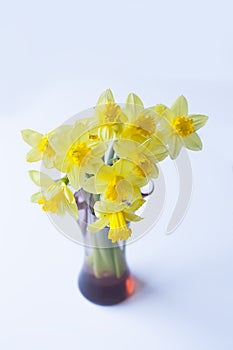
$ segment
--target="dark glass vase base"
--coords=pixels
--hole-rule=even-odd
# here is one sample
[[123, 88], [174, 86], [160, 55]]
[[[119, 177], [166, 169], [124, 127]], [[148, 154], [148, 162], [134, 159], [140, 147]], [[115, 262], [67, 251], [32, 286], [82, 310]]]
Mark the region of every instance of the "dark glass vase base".
[[125, 300], [133, 293], [134, 287], [134, 280], [129, 271], [127, 271], [119, 278], [112, 276], [97, 278], [92, 274], [88, 273], [84, 268], [79, 275], [78, 284], [80, 291], [85, 298], [94, 303], [100, 305], [112, 305], [117, 304]]

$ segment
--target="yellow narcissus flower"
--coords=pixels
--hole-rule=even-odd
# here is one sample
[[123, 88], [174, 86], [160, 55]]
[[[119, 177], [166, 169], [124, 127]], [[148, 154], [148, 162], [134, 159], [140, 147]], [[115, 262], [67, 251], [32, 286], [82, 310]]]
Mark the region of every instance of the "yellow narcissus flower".
[[104, 140], [108, 140], [114, 138], [119, 132], [122, 128], [122, 123], [126, 121], [126, 118], [123, 113], [119, 105], [116, 104], [112, 91], [108, 89], [104, 92], [103, 92], [99, 98], [95, 107], [95, 114], [97, 121], [97, 127], [99, 136]]
[[29, 175], [32, 180], [35, 184], [41, 188], [41, 191], [36, 193], [31, 196], [31, 202], [37, 203], [41, 205], [43, 210], [49, 212], [53, 214], [55, 213], [59, 215], [63, 215], [67, 212], [75, 218], [79, 217], [78, 216], [78, 211], [75, 199], [73, 194], [71, 190], [67, 186], [65, 180], [55, 181], [47, 175], [38, 171], [30, 170]]
[[156, 114], [154, 110], [150, 109], [144, 109], [143, 103], [139, 97], [132, 93], [127, 97], [123, 111], [127, 118], [127, 122], [122, 132], [119, 137], [123, 139], [129, 139], [134, 140], [140, 143], [144, 142], [146, 138], [147, 138], [154, 134], [156, 130], [156, 124], [160, 118]]
[[188, 114], [188, 104], [186, 99], [184, 96], [180, 96], [173, 104], [170, 109], [164, 105], [158, 105], [154, 107], [156, 111], [162, 118], [160, 122], [161, 128], [162, 133], [165, 135], [165, 139], [168, 145], [170, 155], [173, 160], [179, 155], [180, 151], [183, 146], [191, 150], [196, 151], [202, 149], [202, 143], [196, 131], [206, 124], [208, 117], [204, 115], [198, 114]]
[[26, 158], [27, 162], [36, 162], [42, 160], [43, 160], [44, 165], [48, 168], [52, 168], [54, 166], [53, 162], [55, 155], [55, 153], [53, 149], [50, 144], [49, 139], [52, 134], [52, 132], [45, 134], [44, 135], [33, 130], [29, 129], [21, 130], [21, 134], [24, 141], [32, 147], [32, 149], [27, 153]]
[[104, 154], [106, 149], [106, 145], [98, 140], [95, 135], [89, 132], [87, 128], [87, 124], [78, 121], [73, 125], [64, 125], [56, 129], [52, 136], [50, 141], [56, 153], [56, 157], [54, 161], [55, 167], [62, 172], [66, 173], [69, 180], [73, 188], [77, 191], [80, 187], [80, 183], [87, 173], [94, 174], [103, 162], [101, 158]]
[[152, 136], [144, 142], [145, 143], [140, 144], [132, 140], [125, 140], [120, 139], [114, 143], [114, 149], [117, 155], [121, 158], [126, 158], [132, 161], [135, 165], [134, 171], [136, 175], [144, 178], [147, 178], [147, 182], [152, 178], [156, 178], [158, 175], [158, 168], [156, 164], [159, 161], [163, 160], [168, 154], [167, 149], [162, 142], [158, 137]]
[[103, 198], [110, 201], [121, 202], [127, 201], [125, 202], [132, 203], [136, 198], [141, 198], [141, 194], [140, 187], [144, 186], [147, 182], [146, 178], [140, 174], [137, 174], [137, 165], [131, 161], [126, 159], [118, 160], [111, 166], [104, 164], [100, 168], [94, 176], [88, 178], [82, 183], [82, 187], [87, 191], [91, 193], [98, 194], [103, 194]]
[[132, 231], [127, 225], [127, 221], [140, 221], [142, 218], [138, 216], [133, 213], [139, 208], [140, 208], [145, 201], [143, 199], [139, 199], [135, 201], [130, 205], [125, 204], [127, 203], [122, 203], [118, 205], [113, 202], [108, 202], [100, 201], [96, 202], [94, 206], [95, 214], [98, 220], [88, 226], [88, 231], [94, 233], [100, 230], [106, 226], [110, 227], [108, 235], [108, 238], [114, 243], [119, 240], [127, 240], [131, 235]]

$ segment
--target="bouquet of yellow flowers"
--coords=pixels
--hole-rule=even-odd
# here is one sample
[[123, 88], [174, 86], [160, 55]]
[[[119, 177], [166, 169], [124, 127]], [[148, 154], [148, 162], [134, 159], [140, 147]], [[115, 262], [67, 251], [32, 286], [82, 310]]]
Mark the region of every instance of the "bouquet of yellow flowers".
[[[179, 96], [170, 108], [162, 104], [158, 104], [149, 108], [145, 108], [140, 98], [131, 92], [123, 105], [117, 104], [110, 89], [107, 89], [99, 98], [92, 114], [84, 119], [76, 121], [73, 125], [64, 124], [50, 132], [43, 134], [27, 129], [22, 131], [22, 137], [32, 148], [27, 154], [26, 158], [28, 162], [42, 161], [44, 167], [49, 170], [44, 173], [33, 170], [29, 171], [30, 178], [41, 189], [31, 197], [32, 202], [38, 203], [44, 211], [54, 214], [64, 215], [66, 212], [78, 220], [82, 229], [96, 235], [104, 229], [108, 240], [113, 243], [120, 241], [126, 241], [132, 233], [129, 223], [143, 219], [135, 213], [145, 202], [141, 189], [159, 175], [158, 164], [168, 156], [173, 160], [178, 156], [182, 147], [195, 151], [202, 149], [202, 143], [196, 131], [204, 125], [209, 117], [199, 114], [188, 114], [188, 103], [184, 96]], [[80, 199], [85, 196], [86, 207], [90, 209], [92, 220], [88, 220], [86, 216], [78, 214], [83, 210]], [[47, 173], [52, 168], [57, 169], [61, 175], [59, 179], [52, 179]], [[101, 275], [100, 269], [96, 268], [96, 276]]]

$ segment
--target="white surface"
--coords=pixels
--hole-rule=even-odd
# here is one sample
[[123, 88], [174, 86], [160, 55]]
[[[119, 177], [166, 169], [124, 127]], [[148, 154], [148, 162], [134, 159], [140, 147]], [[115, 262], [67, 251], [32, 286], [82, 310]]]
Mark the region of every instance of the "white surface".
[[[0, 348], [6, 350], [77, 349], [122, 348], [172, 350], [230, 350], [233, 346], [232, 326], [233, 318], [233, 256], [232, 252], [233, 234], [233, 151], [232, 130], [233, 63], [231, 1], [190, 1], [165, 1], [161, 4], [153, 1], [119, 1], [110, 8], [110, 2], [48, 2], [10, 1], [2, 4], [1, 19], [2, 53], [0, 59], [1, 74], [0, 93], [1, 205], [0, 262]], [[160, 101], [169, 104], [182, 92], [189, 98], [191, 111], [210, 115], [209, 124], [200, 132], [205, 146], [202, 153], [191, 153], [195, 187], [190, 209], [183, 223], [173, 235], [165, 237], [164, 232], [174, 203], [173, 190], [177, 185], [169, 174], [167, 178], [168, 201], [164, 214], [155, 230], [128, 248], [128, 259], [131, 269], [142, 283], [142, 287], [132, 298], [118, 306], [105, 308], [93, 305], [80, 296], [75, 283], [83, 260], [83, 248], [71, 242], [58, 233], [43, 213], [29, 202], [29, 195], [36, 190], [25, 173], [30, 167], [23, 160], [28, 147], [20, 139], [20, 129], [31, 128], [46, 132], [77, 112], [94, 104], [99, 94], [107, 87], [112, 87], [119, 102], [132, 90], [140, 95], [147, 105]]]

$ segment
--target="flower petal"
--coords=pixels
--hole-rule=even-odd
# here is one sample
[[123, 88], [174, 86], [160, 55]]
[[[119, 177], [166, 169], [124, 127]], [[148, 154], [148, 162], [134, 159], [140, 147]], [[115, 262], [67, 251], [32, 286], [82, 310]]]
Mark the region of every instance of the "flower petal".
[[73, 127], [72, 125], [62, 125], [54, 130], [53, 133], [49, 139], [49, 142], [56, 153], [61, 154], [64, 156], [68, 150], [71, 145], [72, 145], [71, 134]]
[[61, 183], [61, 187], [63, 188], [64, 195], [68, 202], [71, 203], [75, 202], [75, 199], [72, 191], [63, 183]]
[[113, 94], [111, 90], [109, 89], [108, 89], [104, 91], [100, 96], [97, 102], [97, 105], [104, 105], [108, 102], [110, 101], [115, 102]]
[[50, 169], [54, 167], [54, 161], [53, 157], [49, 157], [44, 154], [43, 158], [42, 159], [44, 166], [48, 169]]
[[143, 109], [144, 107], [142, 100], [136, 95], [137, 94], [131, 93], [127, 96], [126, 101], [125, 103], [128, 104], [135, 106], [136, 105], [137, 107], [137, 105], [142, 107]]
[[187, 148], [194, 151], [200, 151], [202, 148], [202, 143], [200, 138], [196, 133], [192, 133], [192, 134], [188, 136], [183, 138], [184, 143]]
[[129, 206], [124, 209], [125, 214], [126, 213], [130, 213], [135, 211], [141, 207], [146, 201], [143, 199], [141, 198], [137, 200], [132, 203], [133, 204]]
[[122, 227], [116, 228], [110, 228], [108, 235], [108, 238], [114, 243], [118, 241], [119, 240], [126, 240], [131, 236], [132, 232], [132, 230], [126, 226]]
[[104, 164], [102, 158], [104, 155], [107, 148], [107, 144], [101, 143], [100, 144], [94, 147], [89, 151], [81, 164], [86, 173], [93, 174], [97, 174], [98, 172]]
[[175, 134], [171, 134], [169, 137], [168, 141], [169, 147], [169, 154], [171, 158], [172, 159], [176, 159], [179, 154], [183, 144], [181, 139], [182, 138]]
[[94, 176], [92, 176], [87, 179], [83, 180], [81, 184], [84, 190], [88, 192], [93, 194], [97, 194], [104, 193], [106, 189], [106, 184], [104, 183], [100, 183], [96, 181], [96, 177]]
[[42, 193], [40, 192], [36, 192], [38, 193], [34, 193], [31, 197], [31, 202], [36, 203], [38, 203], [38, 200], [42, 197]]
[[87, 229], [89, 232], [94, 233], [102, 229], [107, 225], [109, 224], [109, 220], [107, 216], [102, 217], [104, 218], [99, 219], [93, 223], [88, 226]]
[[[119, 181], [118, 182], [115, 188], [116, 188], [117, 196], [117, 200], [121, 202], [122, 201], [127, 201], [131, 202], [134, 197], [134, 186], [128, 181], [124, 179], [123, 179]], [[139, 188], [138, 191], [139, 193]]]
[[126, 220], [131, 221], [137, 222], [143, 220], [141, 219], [144, 219], [139, 216], [135, 214], [130, 213], [126, 213], [125, 216]]
[[166, 105], [160, 104], [155, 105], [154, 107], [150, 107], [153, 108], [155, 110], [156, 114], [160, 116], [164, 116], [169, 109]]
[[94, 157], [102, 158], [102, 157], [106, 151], [107, 149], [107, 144], [105, 143], [100, 142], [98, 145], [92, 148], [91, 153]]
[[108, 182], [110, 180], [111, 180], [114, 175], [114, 171], [112, 166], [109, 166], [105, 164], [103, 164], [97, 172], [96, 175], [96, 181], [99, 182], [103, 182], [106, 186]]
[[175, 116], [187, 116], [188, 114], [188, 104], [186, 99], [182, 94], [181, 96], [177, 98], [175, 102], [172, 104], [171, 109]]
[[[82, 122], [78, 120], [73, 126], [73, 127], [70, 133], [71, 139], [72, 140], [71, 144], [75, 142], [82, 142], [87, 140], [89, 135], [88, 133], [87, 126]], [[82, 139], [84, 138], [85, 140]]]
[[111, 213], [118, 212], [124, 210], [128, 206], [124, 203], [117, 203], [117, 205], [116, 206], [116, 202], [112, 201], [104, 201], [100, 200], [102, 201], [97, 201], [94, 206], [95, 213], [98, 214], [99, 212], [99, 216], [97, 217], [103, 217], [103, 214], [106, 213]]
[[150, 174], [146, 175], [148, 176], [148, 175], [153, 178], [157, 178], [159, 174], [159, 170], [156, 164], [152, 163], [151, 162], [151, 166], [152, 168]]
[[72, 187], [76, 190], [78, 190], [80, 188], [79, 177], [79, 171], [80, 171], [78, 166], [74, 165], [73, 165], [70, 170], [67, 174], [69, 180]]
[[29, 162], [36, 162], [42, 159], [43, 155], [43, 153], [39, 151], [40, 150], [36, 148], [32, 148], [26, 155], [26, 161]]
[[125, 104], [124, 109], [123, 109], [126, 114], [131, 120], [134, 119], [143, 111], [144, 107], [143, 103], [140, 98], [136, 95], [132, 93], [131, 93], [127, 96]]
[[127, 178], [129, 173], [132, 173], [134, 171], [135, 165], [133, 162], [127, 159], [121, 159], [117, 161], [116, 161], [112, 167], [114, 171], [116, 174], [124, 177]]
[[167, 148], [165, 145], [165, 143], [163, 135], [157, 131], [156, 136], [153, 135], [148, 139], [141, 145], [142, 148], [144, 153], [150, 158], [152, 155], [154, 159], [154, 163], [155, 161], [157, 162], [163, 160], [168, 154]]
[[50, 200], [57, 195], [62, 192], [62, 190], [61, 186], [57, 184], [57, 183], [53, 181], [50, 185], [42, 188], [44, 197], [45, 197], [48, 202]]
[[67, 212], [76, 219], [78, 218], [78, 209], [76, 203], [63, 203], [64, 210]]
[[199, 114], [192, 114], [194, 115], [189, 115], [189, 119], [190, 117], [193, 121], [193, 123], [195, 131], [199, 129], [205, 125], [208, 120], [208, 116], [203, 115]]
[[128, 156], [130, 158], [131, 153], [136, 152], [140, 144], [132, 140], [122, 139], [118, 139], [120, 140], [115, 141], [113, 145], [114, 150], [119, 157], [124, 157]]
[[44, 187], [48, 187], [53, 184], [54, 184], [54, 182], [52, 178], [45, 174], [35, 170], [30, 170], [29, 173], [29, 175], [31, 179], [37, 186]]
[[39, 133], [36, 131], [29, 129], [25, 129], [21, 131], [21, 133], [23, 140], [31, 146], [34, 147], [38, 145], [43, 137], [43, 134]]

